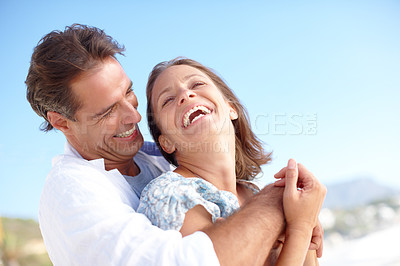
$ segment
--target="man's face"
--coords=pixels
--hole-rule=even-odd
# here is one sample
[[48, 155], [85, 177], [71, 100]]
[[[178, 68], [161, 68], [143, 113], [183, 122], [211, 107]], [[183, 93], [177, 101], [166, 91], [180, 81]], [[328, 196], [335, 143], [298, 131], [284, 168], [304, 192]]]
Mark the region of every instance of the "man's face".
[[141, 121], [141, 117], [137, 110], [138, 103], [135, 95], [132, 89], [132, 83], [125, 73], [118, 61], [113, 58], [110, 58], [100, 63], [96, 68], [85, 74], [79, 77], [71, 84], [72, 92], [82, 104], [80, 109], [75, 114], [76, 121], [69, 121], [71, 130], [66, 136], [68, 140], [72, 145], [84, 158], [89, 160], [93, 159], [104, 158], [106, 162], [117, 163], [132, 159], [143, 144], [143, 138], [140, 132], [137, 123]]

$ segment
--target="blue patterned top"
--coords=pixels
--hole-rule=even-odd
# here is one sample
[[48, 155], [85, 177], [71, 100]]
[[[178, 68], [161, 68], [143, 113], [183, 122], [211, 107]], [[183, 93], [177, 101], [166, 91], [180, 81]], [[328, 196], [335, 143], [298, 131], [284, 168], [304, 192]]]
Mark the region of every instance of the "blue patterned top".
[[227, 191], [219, 190], [211, 183], [200, 178], [186, 178], [179, 174], [170, 171], [163, 174], [149, 183], [142, 192], [139, 205], [137, 212], [143, 213], [149, 218], [153, 225], [165, 230], [171, 229], [174, 230], [180, 230], [183, 224], [186, 212], [197, 205], [201, 205], [211, 214], [213, 223], [219, 217], [225, 218], [233, 214], [239, 207], [239, 203], [237, 197], [232, 193]]

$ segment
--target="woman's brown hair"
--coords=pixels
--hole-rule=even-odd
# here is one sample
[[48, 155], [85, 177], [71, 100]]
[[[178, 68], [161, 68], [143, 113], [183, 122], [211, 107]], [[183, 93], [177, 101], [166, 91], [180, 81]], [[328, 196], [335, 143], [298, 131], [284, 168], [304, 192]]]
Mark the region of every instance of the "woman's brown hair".
[[152, 103], [152, 91], [156, 80], [163, 71], [172, 66], [181, 65], [185, 65], [196, 68], [206, 74], [214, 83], [228, 101], [238, 113], [238, 119], [232, 121], [235, 130], [236, 174], [237, 179], [252, 180], [258, 174], [262, 172], [261, 165], [268, 163], [271, 159], [271, 153], [265, 152], [262, 143], [254, 133], [252, 132], [247, 112], [234, 93], [222, 79], [211, 69], [194, 60], [181, 57], [179, 57], [172, 60], [159, 63], [153, 69], [149, 76], [146, 90], [147, 98], [147, 116], [149, 128], [153, 138], [165, 158], [171, 163], [178, 167], [178, 163], [176, 160], [175, 153], [169, 154], [163, 151], [158, 140], [161, 132], [153, 116]]

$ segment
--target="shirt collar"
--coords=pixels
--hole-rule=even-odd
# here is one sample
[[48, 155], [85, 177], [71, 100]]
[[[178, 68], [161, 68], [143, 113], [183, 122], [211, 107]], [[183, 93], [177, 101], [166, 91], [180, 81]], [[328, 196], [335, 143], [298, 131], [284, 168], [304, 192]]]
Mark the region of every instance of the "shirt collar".
[[[64, 149], [64, 156], [71, 156], [71, 157], [84, 160], [98, 168], [105, 170], [105, 165], [104, 160], [103, 158], [91, 160], [87, 160], [83, 158], [75, 148], [67, 141], [66, 141]], [[53, 162], [53, 164], [61, 159], [58, 155]]]
[[68, 141], [66, 141], [64, 149], [64, 154], [67, 155], [72, 156], [74, 157], [83, 159], [83, 158], [72, 146]]

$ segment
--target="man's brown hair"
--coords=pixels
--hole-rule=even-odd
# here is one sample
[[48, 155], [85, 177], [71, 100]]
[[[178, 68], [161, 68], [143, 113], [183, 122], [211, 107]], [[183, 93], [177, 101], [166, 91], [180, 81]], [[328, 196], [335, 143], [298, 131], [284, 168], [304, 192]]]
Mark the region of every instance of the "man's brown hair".
[[103, 31], [95, 27], [78, 24], [74, 24], [66, 27], [64, 31], [53, 31], [43, 37], [35, 48], [31, 59], [29, 71], [25, 82], [27, 86], [27, 98], [33, 109], [37, 114], [46, 120], [41, 126], [41, 130], [46, 131], [53, 129], [47, 117], [48, 111], [53, 111], [61, 114], [71, 120], [75, 120], [74, 116], [81, 104], [74, 95], [70, 87], [71, 83], [78, 77], [84, 73], [94, 68], [102, 61], [117, 54], [123, 54], [124, 47], [120, 45]]

